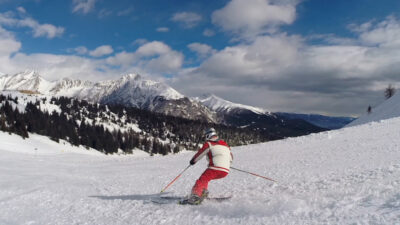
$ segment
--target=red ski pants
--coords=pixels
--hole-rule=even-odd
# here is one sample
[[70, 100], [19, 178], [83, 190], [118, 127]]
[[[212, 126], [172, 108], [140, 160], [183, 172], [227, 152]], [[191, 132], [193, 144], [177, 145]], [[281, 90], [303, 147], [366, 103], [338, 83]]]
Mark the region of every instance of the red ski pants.
[[228, 173], [224, 171], [215, 170], [211, 169], [206, 169], [197, 181], [192, 189], [192, 194], [197, 194], [195, 195], [201, 196], [203, 192], [203, 190], [207, 190], [209, 181], [216, 179], [224, 178], [224, 177], [228, 175]]

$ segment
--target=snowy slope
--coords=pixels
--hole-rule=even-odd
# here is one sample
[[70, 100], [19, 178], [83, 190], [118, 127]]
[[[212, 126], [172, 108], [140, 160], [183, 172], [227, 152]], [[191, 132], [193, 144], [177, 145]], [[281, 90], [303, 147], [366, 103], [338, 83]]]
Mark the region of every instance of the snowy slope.
[[400, 117], [400, 93], [396, 93], [395, 95], [385, 101], [381, 104], [375, 108], [373, 108], [371, 113], [370, 114], [366, 114], [360, 117], [351, 123], [347, 125], [348, 127], [368, 123], [373, 121], [377, 121], [396, 117]]
[[[18, 104], [11, 102], [13, 108], [17, 107], [20, 112], [25, 112], [25, 108], [28, 103], [34, 103], [38, 101], [40, 102], [39, 107], [43, 112], [45, 111], [50, 113], [50, 114], [54, 111], [61, 114], [60, 106], [51, 102], [52, 95], [32, 94], [24, 94], [17, 91], [0, 91], [0, 94], [14, 98], [18, 98]], [[93, 119], [83, 116], [87, 124], [102, 125], [111, 132], [119, 130], [122, 132], [125, 132], [131, 129], [136, 132], [142, 132], [137, 123], [126, 122], [126, 115], [120, 117], [114, 113], [108, 112], [108, 111], [100, 114], [95, 118]], [[81, 113], [86, 110], [87, 109], [81, 109]], [[75, 121], [80, 125], [81, 121]], [[121, 123], [116, 122], [117, 120], [121, 120]], [[105, 120], [101, 118], [109, 118]], [[0, 107], [2, 104], [0, 102]]]
[[[0, 136], [1, 144], [0, 151], [9, 151], [15, 153], [22, 153], [32, 155], [58, 155], [70, 153], [89, 155], [96, 156], [104, 156], [104, 154], [97, 151], [93, 149], [87, 149], [83, 147], [79, 147], [73, 146], [67, 142], [62, 140], [58, 143], [51, 140], [47, 137], [35, 134], [30, 134], [30, 137], [26, 139], [22, 139], [22, 137], [14, 134], [8, 134], [4, 132], [0, 131]], [[1, 152], [2, 154], [5, 152]]]
[[[17, 142], [9, 141], [14, 147], [0, 144], [0, 224], [161, 224], [219, 224], [223, 225], [242, 224], [387, 224], [400, 224], [400, 131], [400, 117], [389, 120], [301, 137], [254, 145], [233, 148], [235, 167], [255, 172], [276, 179], [278, 183], [274, 184], [265, 180], [233, 170], [227, 178], [209, 183], [209, 189], [212, 196], [233, 195], [232, 199], [223, 203], [207, 202], [199, 206], [181, 206], [174, 203], [162, 205], [153, 204], [151, 200], [158, 197], [161, 189], [188, 165], [192, 152], [162, 157], [144, 157], [139, 158], [115, 156], [111, 157], [67, 153], [61, 154], [26, 154], [16, 149], [31, 149], [30, 145], [25, 144], [22, 140]], [[182, 196], [187, 194], [198, 177], [205, 168], [205, 159], [187, 171], [167, 192], [166, 196]], [[8, 134], [0, 133], [0, 143], [7, 142], [10, 138]], [[52, 151], [56, 147], [44, 145], [40, 147]]]

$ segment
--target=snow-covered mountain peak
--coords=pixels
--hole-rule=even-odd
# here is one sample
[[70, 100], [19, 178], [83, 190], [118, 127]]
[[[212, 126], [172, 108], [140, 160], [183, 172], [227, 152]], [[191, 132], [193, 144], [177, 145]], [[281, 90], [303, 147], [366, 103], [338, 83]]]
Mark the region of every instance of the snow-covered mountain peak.
[[137, 98], [141, 99], [145, 98], [152, 99], [158, 96], [160, 96], [168, 100], [174, 100], [184, 98], [185, 96], [181, 94], [177, 91], [171, 87], [163, 83], [147, 79], [139, 74], [130, 73], [132, 74], [127, 74], [123, 76], [117, 80], [112, 80], [103, 82], [99, 82], [103, 85], [105, 84], [113, 86], [115, 90], [116, 87], [121, 88], [121, 90], [124, 94], [128, 94], [129, 98]]
[[41, 77], [37, 71], [33, 70], [26, 70], [23, 72], [18, 73], [14, 75], [11, 76], [18, 77], [22, 77], [26, 79], [37, 78], [37, 77]]
[[200, 97], [194, 99], [199, 101], [203, 104], [209, 108], [214, 111], [220, 112], [223, 111], [228, 112], [234, 109], [246, 109], [258, 114], [264, 114], [269, 113], [264, 109], [263, 109], [256, 107], [240, 104], [231, 102], [227, 100], [221, 98], [213, 94], [204, 94]]
[[37, 71], [30, 70], [26, 70], [26, 71], [12, 75], [4, 75], [0, 77], [0, 89], [5, 90], [28, 90], [37, 92], [41, 92], [45, 90], [50, 86], [51, 86], [51, 82], [46, 81], [45, 79], [41, 77]]
[[13, 75], [9, 75], [8, 77], [12, 78], [14, 80], [20, 80], [18, 81], [25, 80], [29, 80], [42, 78], [37, 71], [31, 70], [26, 70], [23, 72], [17, 73]]
[[69, 95], [65, 93], [69, 91], [67, 90], [76, 89], [89, 88], [94, 85], [93, 84], [93, 83], [89, 81], [76, 80], [69, 78], [64, 78], [54, 83], [53, 87], [49, 90], [51, 94], [52, 93], [55, 94], [60, 95], [60, 91], [63, 91], [64, 94], [63, 95], [69, 96]]
[[124, 80], [138, 80], [142, 79], [142, 76], [138, 74], [132, 73], [128, 73], [130, 74], [123, 75], [121, 79]]

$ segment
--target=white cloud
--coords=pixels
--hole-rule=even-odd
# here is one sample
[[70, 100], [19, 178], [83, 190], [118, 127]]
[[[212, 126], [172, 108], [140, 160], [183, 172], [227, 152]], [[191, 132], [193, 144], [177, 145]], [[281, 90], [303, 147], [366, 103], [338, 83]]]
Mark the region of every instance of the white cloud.
[[134, 52], [127, 52], [125, 51], [118, 53], [114, 56], [109, 57], [105, 60], [108, 64], [116, 66], [121, 66], [124, 68], [128, 68], [133, 66], [137, 67], [142, 68], [148, 71], [158, 73], [164, 73], [175, 72], [182, 68], [183, 60], [184, 58], [182, 53], [172, 50], [169, 46], [162, 42], [158, 41], [151, 41], [153, 42], [148, 42], [142, 45]]
[[0, 58], [7, 59], [9, 58], [9, 55], [13, 53], [18, 51], [21, 47], [21, 43], [16, 40], [13, 34], [7, 31], [0, 26]]
[[36, 69], [44, 76], [49, 79], [56, 79], [64, 77], [80, 78], [86, 76], [90, 79], [96, 76], [105, 77], [105, 74], [98, 72], [97, 68], [100, 68], [103, 64], [102, 62], [76, 56], [59, 55], [49, 54], [26, 54], [19, 52], [21, 48], [22, 44], [16, 40], [13, 34], [0, 26], [0, 71], [10, 75], [28, 69]]
[[169, 28], [167, 27], [159, 27], [155, 30], [158, 32], [169, 32]]
[[79, 46], [73, 49], [69, 49], [68, 52], [75, 52], [80, 55], [84, 55], [88, 53], [90, 51], [84, 46]]
[[118, 53], [113, 56], [108, 57], [106, 60], [107, 64], [115, 66], [121, 66], [128, 67], [132, 64], [137, 60], [137, 58], [134, 53], [123, 51]]
[[81, 13], [86, 14], [93, 10], [95, 6], [96, 0], [73, 0], [73, 8], [72, 12], [76, 13], [77, 12], [83, 12]]
[[[390, 83], [396, 86], [400, 86], [400, 46], [397, 42], [400, 38], [400, 21], [391, 17], [380, 22], [376, 22], [369, 25], [353, 25], [358, 35], [354, 40], [329, 35], [330, 43], [326, 44], [313, 45], [307, 44], [306, 39], [300, 36], [278, 33], [254, 37], [253, 40], [227, 47], [214, 53], [209, 57], [198, 67], [182, 71], [179, 76], [174, 79], [173, 86], [185, 94], [195, 96], [207, 92], [215, 93], [231, 100], [280, 111], [326, 113], [341, 115], [363, 113], [369, 104], [373, 105], [383, 100], [382, 87], [386, 87]], [[253, 96], [246, 99], [242, 96]]]
[[152, 41], [141, 46], [136, 50], [136, 54], [143, 56], [150, 56], [166, 54], [170, 52], [171, 52], [171, 48], [169, 46], [162, 42], [158, 41]]
[[143, 38], [138, 38], [140, 39], [135, 39], [137, 40], [133, 41], [131, 45], [140, 45], [138, 46], [143, 45], [149, 42], [148, 40]]
[[128, 7], [130, 8], [127, 8], [118, 12], [117, 11], [117, 16], [127, 16], [133, 12], [134, 10], [134, 8], [132, 7]]
[[17, 11], [23, 14], [27, 13], [26, 12], [26, 9], [22, 7], [17, 7]]
[[89, 52], [89, 55], [95, 57], [99, 57], [103, 56], [108, 55], [114, 52], [113, 48], [109, 45], [98, 46], [95, 50]]
[[391, 16], [385, 20], [374, 25], [370, 22], [357, 26], [353, 24], [352, 27], [354, 31], [360, 33], [360, 37], [362, 42], [372, 45], [378, 45], [384, 47], [400, 47], [400, 22], [395, 17]]
[[160, 73], [165, 72], [165, 73], [176, 72], [180, 69], [181, 69], [183, 62], [183, 54], [180, 53], [175, 51], [170, 51], [170, 52], [163, 54], [159, 55], [159, 57], [153, 58], [148, 61], [142, 61], [142, 64], [138, 64], [143, 66], [149, 71], [156, 72]]
[[51, 24], [40, 24], [39, 22], [32, 18], [28, 17], [19, 18], [15, 17], [14, 13], [10, 12], [8, 13], [0, 13], [0, 25], [3, 25], [17, 27], [27, 27], [32, 29], [34, 38], [35, 37], [45, 37], [49, 39], [62, 36], [65, 30], [65, 28], [56, 26]]
[[214, 31], [210, 29], [206, 29], [203, 31], [203, 35], [207, 37], [211, 37], [215, 35], [215, 31]]
[[286, 2], [273, 4], [270, 0], [232, 0], [223, 8], [215, 11], [212, 15], [212, 22], [216, 25], [221, 27], [225, 31], [233, 33], [242, 37], [251, 37], [268, 32], [272, 32], [276, 31], [276, 27], [285, 24], [290, 24], [294, 22], [296, 15], [296, 2]]
[[192, 12], [180, 12], [174, 14], [171, 19], [172, 21], [180, 23], [186, 28], [192, 28], [198, 25], [202, 20], [202, 16], [199, 14]]
[[9, 11], [10, 12], [0, 13], [0, 25], [15, 26], [17, 22], [17, 20], [13, 17], [15, 16], [13, 12]]
[[110, 10], [106, 9], [103, 9], [99, 11], [98, 14], [98, 18], [99, 18], [101, 19], [112, 15], [114, 13]]
[[51, 24], [40, 24], [35, 20], [31, 18], [28, 18], [18, 21], [18, 25], [24, 27], [28, 27], [32, 29], [33, 31], [33, 36], [36, 37], [46, 37], [50, 39], [62, 36], [62, 35], [66, 29], [62, 27], [58, 27]]
[[188, 48], [192, 51], [196, 53], [200, 58], [204, 58], [212, 54], [216, 53], [216, 50], [214, 49], [210, 46], [206, 44], [198, 43], [192, 43], [188, 45]]
[[[8, 31], [0, 25], [0, 72], [8, 74], [13, 74], [28, 69], [34, 69], [40, 72], [41, 75], [48, 79], [53, 80], [65, 77], [94, 80], [103, 80], [118, 77], [122, 74], [130, 72], [135, 72], [151, 76], [160, 78], [163, 74], [175, 72], [182, 68], [183, 60], [183, 54], [173, 50], [166, 44], [157, 41], [149, 42], [140, 46], [135, 52], [121, 52], [107, 58], [95, 58], [73, 55], [47, 54], [38, 53], [32, 54], [28, 54], [20, 52], [22, 44], [16, 40], [12, 32]], [[112, 50], [111, 46], [104, 45], [90, 52], [85, 46], [80, 46], [74, 49], [68, 49], [69, 53], [73, 51], [83, 55], [89, 55], [90, 53], [94, 56], [100, 56], [104, 54], [109, 54]]]

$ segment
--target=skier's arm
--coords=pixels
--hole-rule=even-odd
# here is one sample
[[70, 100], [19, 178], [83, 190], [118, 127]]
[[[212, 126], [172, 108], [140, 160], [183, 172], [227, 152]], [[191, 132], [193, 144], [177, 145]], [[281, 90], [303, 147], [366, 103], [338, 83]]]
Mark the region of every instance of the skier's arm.
[[190, 165], [194, 165], [196, 163], [207, 154], [209, 150], [209, 146], [208, 143], [205, 143], [202, 147], [202, 148], [198, 150], [198, 152], [194, 155], [190, 161]]

